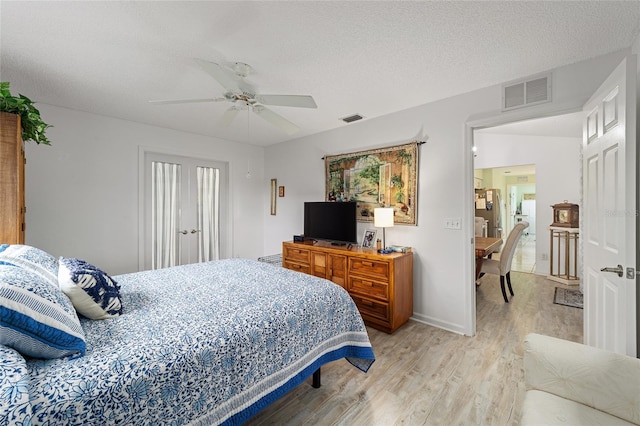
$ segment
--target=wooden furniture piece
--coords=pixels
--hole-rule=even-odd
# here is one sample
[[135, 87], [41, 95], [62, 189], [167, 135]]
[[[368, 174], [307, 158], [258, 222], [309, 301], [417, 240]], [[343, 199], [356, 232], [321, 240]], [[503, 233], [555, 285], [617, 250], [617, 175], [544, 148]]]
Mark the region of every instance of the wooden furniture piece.
[[25, 183], [24, 176], [25, 164], [24, 145], [22, 139], [22, 130], [19, 115], [0, 112], [0, 244], [23, 244], [25, 233]]
[[[550, 270], [548, 279], [568, 285], [578, 285], [581, 281], [577, 275], [577, 260], [578, 248], [579, 228], [571, 228], [550, 226]], [[556, 242], [556, 250], [554, 250], [554, 239]], [[554, 270], [554, 263], [556, 267]]]
[[475, 237], [475, 246], [476, 268], [476, 281], [479, 277], [482, 265], [484, 258], [498, 250], [503, 242], [501, 238], [485, 237]]
[[375, 250], [352, 246], [334, 246], [327, 242], [320, 241], [313, 243], [283, 242], [283, 267], [330, 280], [346, 289], [352, 297], [366, 324], [381, 331], [392, 333], [409, 319], [413, 313], [413, 256], [412, 252], [404, 253], [378, 254]]

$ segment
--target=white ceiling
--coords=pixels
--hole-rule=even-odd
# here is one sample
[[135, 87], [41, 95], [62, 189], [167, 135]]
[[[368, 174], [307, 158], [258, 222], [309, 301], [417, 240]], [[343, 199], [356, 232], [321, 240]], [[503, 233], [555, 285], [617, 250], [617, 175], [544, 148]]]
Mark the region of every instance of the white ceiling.
[[[0, 1], [0, 80], [11, 82], [13, 92], [20, 92], [38, 102], [257, 145], [268, 145], [346, 125], [338, 119], [356, 113], [372, 118], [491, 85], [497, 84], [631, 46], [640, 28], [640, 3], [636, 1], [476, 1], [373, 2], [343, 1], [316, 2], [312, 1], [201, 1], [187, 2], [155, 1], [42, 1]], [[148, 100], [221, 97], [223, 88], [195, 63], [194, 57], [210, 61], [248, 62], [256, 70], [248, 79], [264, 94], [305, 94], [314, 96], [318, 109], [271, 107], [274, 111], [297, 124], [302, 129], [291, 137], [256, 116], [242, 113], [230, 127], [221, 127], [215, 122], [231, 104], [225, 102], [178, 105], [150, 105]]]

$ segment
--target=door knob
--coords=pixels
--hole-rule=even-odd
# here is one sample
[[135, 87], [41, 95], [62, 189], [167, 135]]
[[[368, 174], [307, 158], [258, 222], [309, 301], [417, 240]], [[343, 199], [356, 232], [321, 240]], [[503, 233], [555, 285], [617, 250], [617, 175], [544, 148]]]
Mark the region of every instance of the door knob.
[[618, 264], [617, 267], [613, 268], [614, 267], [605, 267], [601, 269], [601, 271], [606, 272], [610, 272], [615, 273], [620, 277], [622, 277], [624, 272], [622, 265]]

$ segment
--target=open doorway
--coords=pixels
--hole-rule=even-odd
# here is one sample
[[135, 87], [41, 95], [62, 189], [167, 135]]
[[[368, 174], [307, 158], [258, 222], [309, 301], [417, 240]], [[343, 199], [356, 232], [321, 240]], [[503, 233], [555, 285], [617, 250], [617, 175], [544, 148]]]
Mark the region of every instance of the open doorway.
[[[534, 273], [536, 261], [536, 243], [537, 221], [536, 214], [537, 210], [536, 199], [536, 171], [535, 164], [525, 164], [474, 170], [474, 179], [476, 196], [478, 197], [488, 190], [500, 195], [496, 200], [502, 204], [492, 212], [488, 212], [476, 203], [476, 217], [487, 217], [492, 222], [497, 222], [495, 226], [500, 232], [494, 232], [495, 236], [505, 239], [518, 222], [528, 222], [529, 226], [520, 239], [513, 257], [512, 270], [520, 272]], [[490, 213], [497, 213], [501, 216], [495, 221]], [[501, 253], [496, 253], [495, 258], [499, 258]], [[494, 237], [490, 231], [486, 234]]]
[[[548, 228], [553, 221], [553, 211], [551, 206], [566, 200], [580, 205], [581, 193], [581, 147], [582, 129], [581, 112], [527, 120], [498, 126], [473, 130], [473, 140], [475, 149], [474, 160], [474, 177], [483, 175], [482, 185], [504, 188], [502, 225], [504, 239], [517, 220], [523, 220], [523, 208], [521, 203], [525, 198], [529, 198], [525, 204], [530, 225], [529, 233], [533, 234], [533, 238], [523, 238], [523, 242], [529, 243], [534, 257], [525, 261], [532, 266], [528, 272], [546, 276], [549, 272], [550, 239]], [[510, 197], [514, 190], [513, 201]], [[478, 185], [478, 178], [473, 181]]]

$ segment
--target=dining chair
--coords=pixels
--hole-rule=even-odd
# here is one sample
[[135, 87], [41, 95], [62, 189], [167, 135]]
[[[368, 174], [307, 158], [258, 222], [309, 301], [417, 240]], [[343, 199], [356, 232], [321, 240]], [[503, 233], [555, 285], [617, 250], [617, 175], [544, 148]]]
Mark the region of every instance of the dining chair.
[[500, 259], [483, 259], [481, 270], [481, 276], [485, 274], [490, 274], [499, 275], [502, 293], [506, 303], [509, 303], [505, 288], [505, 277], [510, 294], [514, 297], [514, 293], [512, 287], [510, 274], [512, 261], [515, 250], [524, 230], [529, 226], [528, 222], [523, 221], [516, 224], [509, 234], [505, 243], [501, 251]]
[[487, 237], [487, 226], [486, 224], [487, 220], [482, 217], [475, 217], [474, 219], [475, 231], [475, 236], [482, 237]]

